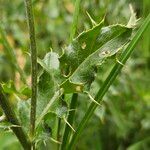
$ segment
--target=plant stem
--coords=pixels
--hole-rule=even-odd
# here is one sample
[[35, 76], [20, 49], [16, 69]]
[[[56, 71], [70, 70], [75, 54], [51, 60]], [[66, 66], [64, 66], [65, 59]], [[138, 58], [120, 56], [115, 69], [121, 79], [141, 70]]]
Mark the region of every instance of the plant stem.
[[[79, 14], [80, 10], [80, 6], [81, 0], [76, 0], [75, 3], [75, 9], [73, 17], [73, 22], [72, 24], [70, 37], [70, 41], [71, 43], [75, 35], [77, 29], [78, 19]], [[66, 123], [65, 127], [64, 136], [63, 134], [63, 139], [61, 147], [62, 150], [66, 148], [67, 143], [69, 143], [69, 140], [68, 142], [70, 135], [70, 128]], [[70, 109], [75, 109], [77, 104], [77, 100], [78, 94], [74, 93], [72, 96], [70, 107]], [[71, 111], [73, 112], [69, 112], [69, 116], [68, 116], [67, 120], [70, 125], [74, 124], [73, 123], [75, 112], [76, 111]]]
[[[70, 111], [68, 116], [67, 120], [72, 127], [73, 123], [75, 115], [75, 110], [77, 105], [77, 101], [78, 95], [77, 93], [74, 93], [72, 97], [70, 106], [70, 110], [74, 110], [72, 111]], [[66, 148], [67, 141], [69, 141], [71, 134], [70, 136], [71, 133], [70, 132], [72, 131], [70, 127], [66, 124], [65, 127], [64, 136], [63, 134], [63, 139], [61, 147], [61, 150], [65, 150]]]
[[36, 109], [37, 93], [37, 55], [36, 44], [35, 35], [34, 22], [32, 6], [32, 0], [25, 0], [26, 4], [26, 8], [28, 24], [29, 28], [30, 41], [31, 55], [31, 68], [32, 84], [32, 91], [31, 104], [30, 121], [30, 133], [32, 140], [34, 136], [35, 125], [36, 115]]
[[73, 17], [73, 21], [71, 29], [70, 40], [71, 43], [73, 38], [74, 38], [77, 27], [78, 19], [80, 7], [80, 4], [81, 0], [76, 0], [75, 5], [75, 9]]
[[[127, 61], [134, 49], [136, 45], [143, 33], [146, 29], [148, 26], [150, 22], [150, 14], [149, 14], [141, 26], [139, 30], [138, 30], [133, 38], [127, 47], [124, 51], [119, 61], [123, 64]], [[115, 65], [108, 76], [104, 82], [102, 86], [98, 92], [95, 98], [96, 101], [97, 99], [97, 102], [100, 102], [105, 94], [116, 78], [117, 76], [120, 72], [123, 66], [122, 64], [116, 63]], [[68, 147], [67, 146], [67, 150], [73, 149], [80, 135], [87, 124], [89, 119], [91, 118], [94, 112], [98, 105], [92, 102], [90, 106], [86, 112], [85, 115], [79, 125], [77, 129], [75, 134], [74, 134]]]
[[[61, 123], [61, 118], [58, 118], [58, 122], [57, 131], [57, 141], [60, 141], [60, 135]], [[58, 143], [57, 146], [57, 150], [59, 150], [60, 145]]]
[[31, 144], [29, 140], [27, 139], [29, 139], [26, 134], [23, 130], [13, 110], [10, 103], [9, 102], [4, 94], [1, 84], [0, 87], [0, 104], [5, 114], [8, 121], [9, 122], [13, 125], [17, 125], [19, 127], [11, 127], [11, 128], [17, 137], [21, 144], [25, 150], [30, 150], [31, 148]]
[[[58, 119], [57, 132], [57, 141], [60, 141], [60, 137], [61, 125], [61, 119], [63, 119], [59, 117]], [[65, 97], [64, 93], [60, 98], [59, 101], [60, 99], [61, 105], [62, 107], [63, 105], [63, 101]], [[60, 145], [58, 143], [57, 148], [59, 150]]]

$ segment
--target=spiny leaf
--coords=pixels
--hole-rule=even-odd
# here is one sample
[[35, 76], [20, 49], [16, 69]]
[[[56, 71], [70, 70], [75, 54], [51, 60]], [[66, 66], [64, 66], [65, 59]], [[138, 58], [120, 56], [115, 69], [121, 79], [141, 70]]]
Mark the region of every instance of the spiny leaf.
[[138, 21], [136, 17], [136, 13], [135, 13], [133, 8], [132, 5], [129, 5], [131, 14], [129, 21], [127, 25], [127, 27], [135, 27], [137, 23], [137, 21]]
[[131, 32], [131, 30], [127, 30], [124, 34], [117, 37], [111, 40], [95, 52], [85, 59], [85, 60], [76, 70], [72, 75], [70, 78], [70, 81], [73, 83], [84, 84], [88, 82], [92, 82], [91, 81], [92, 76], [94, 78], [95, 69], [96, 65], [101, 65], [104, 61], [107, 58], [112, 56], [118, 52], [122, 47], [123, 46], [126, 44], [129, 39]]
[[74, 39], [70, 45], [64, 50], [64, 55], [60, 58], [60, 62], [65, 64], [65, 63], [71, 67], [71, 71], [73, 72], [88, 56], [100, 48], [100, 47], [113, 38], [123, 33], [127, 30], [127, 27], [122, 25], [116, 24], [118, 25], [113, 25], [105, 27], [103, 27], [104, 21], [102, 21], [97, 25], [95, 26], [91, 29], [87, 31], [81, 33], [78, 37]]
[[11, 80], [6, 83], [3, 83], [1, 84], [3, 89], [5, 93], [11, 94], [15, 94], [16, 95], [22, 99], [29, 99], [27, 98], [31, 97], [31, 90], [27, 85], [23, 85], [18, 91], [16, 88], [13, 81]]
[[[93, 81], [95, 77], [95, 73], [97, 66], [102, 64], [105, 60], [105, 59], [110, 57], [117, 53], [129, 40], [129, 38], [131, 34], [132, 29], [122, 25], [114, 25], [106, 27], [101, 28], [102, 23], [87, 32], [84, 32], [72, 42], [68, 49], [66, 49], [65, 54], [62, 56], [61, 60], [66, 61], [66, 63], [70, 65], [73, 69], [71, 70], [74, 71], [67, 81], [66, 81], [60, 86], [64, 88], [64, 89], [66, 93], [75, 92], [81, 92], [85, 84], [89, 87], [90, 85]], [[86, 44], [87, 42], [87, 45], [83, 47], [83, 43]]]
[[93, 26], [96, 26], [97, 24], [88, 12], [86, 12]]
[[[124, 64], [125, 64], [128, 59], [132, 53], [137, 43], [141, 37], [144, 31], [146, 30], [150, 23], [150, 14], [149, 14], [143, 23], [140, 28], [136, 33], [128, 45], [125, 49], [119, 61]], [[97, 102], [100, 102], [103, 98], [106, 93], [111, 85], [112, 85], [115, 80], [117, 76], [120, 72], [123, 66], [117, 63], [115, 65], [108, 76], [105, 80], [98, 92], [95, 98], [96, 101], [97, 99]], [[98, 106], [94, 103], [91, 103], [91, 104], [88, 109], [78, 127], [75, 134], [73, 136], [67, 149], [68, 150], [71, 148], [73, 148], [78, 139], [79, 136], [87, 124], [88, 120], [90, 119], [94, 112], [97, 107]]]
[[79, 65], [88, 55], [94, 51], [95, 43], [96, 45], [95, 41], [99, 34], [100, 30], [101, 29], [103, 25], [103, 21], [98, 24], [98, 25], [87, 31], [81, 33], [77, 38], [73, 40], [71, 44], [65, 49], [64, 54], [60, 59], [60, 62], [65, 64], [65, 63], [71, 67], [72, 71], [74, 71]]
[[73, 39], [77, 28], [77, 24], [79, 15], [80, 7], [81, 0], [76, 0], [75, 5], [75, 11], [73, 17], [73, 22], [71, 30], [70, 41], [72, 41], [72, 39]]
[[17, 93], [17, 91], [13, 81], [10, 80], [9, 82], [5, 83], [3, 83], [1, 84], [4, 91], [6, 93], [10, 94]]

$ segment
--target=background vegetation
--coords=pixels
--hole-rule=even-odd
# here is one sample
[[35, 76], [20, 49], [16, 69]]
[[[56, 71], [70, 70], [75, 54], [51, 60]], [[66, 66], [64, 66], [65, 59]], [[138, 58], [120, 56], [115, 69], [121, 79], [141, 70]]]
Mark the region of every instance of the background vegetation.
[[[150, 27], [149, 27], [138, 44], [132, 56], [115, 82], [103, 99], [102, 106], [97, 108], [92, 118], [84, 130], [77, 144], [77, 149], [82, 150], [92, 149], [95, 150], [122, 150], [126, 149], [131, 150], [150, 150], [150, 41], [149, 37], [150, 33]], [[69, 39], [74, 9], [74, 0], [34, 0], [33, 2], [35, 17], [35, 26], [37, 43], [38, 55], [41, 58], [52, 49], [60, 54], [62, 53], [62, 48], [69, 43]], [[84, 30], [92, 27], [91, 23], [87, 15], [86, 11], [90, 14], [95, 21], [98, 22], [106, 15], [106, 25], [118, 23], [127, 23], [130, 17], [129, 3], [130, 5], [131, 3], [139, 19], [140, 17], [139, 25], [148, 14], [150, 6], [150, 0], [86, 0], [81, 2], [79, 20], [76, 35]], [[17, 57], [16, 58], [21, 68], [23, 68], [27, 77], [27, 81], [30, 85], [30, 60], [28, 54], [29, 50], [28, 31], [26, 21], [24, 2], [19, 0], [0, 0], [0, 18], [1, 24], [5, 29], [8, 41], [15, 51]], [[9, 53], [6, 53], [3, 44], [3, 39], [1, 34], [0, 39], [0, 82], [3, 83], [3, 82], [7, 83], [7, 87], [14, 86], [19, 90], [24, 90], [25, 88], [21, 82], [19, 74], [15, 72], [15, 67], [11, 64], [15, 60], [9, 56]], [[16, 150], [21, 148], [20, 145], [11, 130], [5, 129], [0, 123], [0, 150]], [[102, 84], [109, 71], [112, 67], [111, 63], [115, 60], [110, 60], [99, 69], [98, 70], [98, 74], [96, 80], [92, 83], [91, 94], [94, 95]], [[79, 94], [76, 115], [75, 125], [76, 127], [81, 120], [90, 103], [85, 94]], [[8, 95], [15, 110], [16, 102], [16, 97], [13, 92], [8, 91]], [[65, 100], [65, 105], [69, 104], [71, 95], [68, 95]], [[49, 145], [43, 149], [50, 149], [53, 142], [47, 144]], [[26, 96], [21, 95], [21, 100], [26, 100]], [[2, 115], [2, 111], [0, 109], [0, 115]], [[10, 90], [8, 87], [6, 90]]]

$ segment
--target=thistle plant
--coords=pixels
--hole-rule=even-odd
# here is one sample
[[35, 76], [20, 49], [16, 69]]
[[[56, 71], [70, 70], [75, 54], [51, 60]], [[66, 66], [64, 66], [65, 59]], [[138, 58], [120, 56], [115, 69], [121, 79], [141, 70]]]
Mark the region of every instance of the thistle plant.
[[[61, 55], [52, 50], [50, 52], [46, 53], [44, 59], [37, 57], [37, 52], [35, 28], [33, 8], [32, 0], [25, 0], [25, 4], [29, 34], [30, 44], [30, 50], [28, 53], [31, 58], [31, 90], [26, 81], [26, 77], [24, 72], [18, 65], [15, 53], [7, 40], [5, 32], [2, 26], [0, 28], [1, 39], [2, 43], [5, 48], [5, 53], [9, 56], [12, 66], [15, 66], [15, 70], [19, 73], [22, 78], [23, 83], [26, 87], [26, 89], [31, 95], [26, 95], [29, 99], [23, 102], [19, 96], [24, 94], [23, 92], [19, 91], [13, 86], [9, 87], [3, 83], [0, 86], [0, 104], [6, 117], [5, 122], [9, 123], [9, 126], [16, 136], [24, 149], [39, 149], [44, 142], [45, 146], [49, 141], [54, 144], [53, 148], [56, 149], [69, 150], [74, 148], [82, 132], [91, 118], [96, 108], [102, 105], [101, 102], [103, 98], [107, 93], [109, 88], [113, 83], [121, 71], [129, 57], [130, 57], [134, 49], [145, 30], [147, 29], [150, 23], [150, 13], [139, 28], [134, 34], [133, 32], [136, 26], [137, 19], [132, 8], [131, 9], [131, 15], [128, 25], [116, 24], [105, 26], [105, 18], [97, 24], [88, 13], [88, 15], [93, 27], [75, 36], [77, 28], [81, 2], [80, 0], [76, 0], [73, 21], [70, 33], [70, 43], [63, 50]], [[95, 97], [90, 94], [91, 85], [95, 80], [98, 68], [100, 68], [108, 59], [114, 59], [115, 61], [114, 66], [103, 83]], [[78, 98], [80, 94], [86, 94], [91, 103], [85, 113], [85, 115], [76, 127], [74, 123], [76, 116]], [[18, 100], [17, 110], [14, 111], [7, 94], [9, 94], [8, 89], [14, 93]], [[69, 96], [70, 100], [68, 103], [64, 100]]]

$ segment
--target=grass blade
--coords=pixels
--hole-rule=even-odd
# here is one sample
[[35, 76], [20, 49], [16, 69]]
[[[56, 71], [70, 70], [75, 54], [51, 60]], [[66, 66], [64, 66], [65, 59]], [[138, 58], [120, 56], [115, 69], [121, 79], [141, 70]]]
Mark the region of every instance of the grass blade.
[[[134, 49], [136, 45], [143, 33], [146, 29], [148, 26], [150, 22], [150, 14], [149, 14], [139, 29], [136, 33], [135, 35], [127, 47], [124, 51], [119, 61], [123, 64], [127, 61]], [[107, 78], [98, 92], [95, 98], [96, 101], [97, 99], [97, 102], [100, 102], [105, 94], [116, 78], [117, 76], [120, 72], [123, 66], [118, 63], [117, 62], [111, 71]], [[68, 147], [67, 148], [68, 150], [73, 148], [75, 145], [80, 135], [87, 124], [89, 119], [91, 118], [97, 106], [97, 104], [93, 103], [92, 102], [89, 108], [86, 112], [85, 115], [79, 125], [77, 129], [75, 134], [74, 134], [70, 143]]]
[[24, 83], [26, 84], [26, 79], [25, 74], [21, 68], [20, 67], [18, 63], [17, 62], [16, 56], [14, 51], [12, 47], [10, 45], [6, 37], [4, 30], [0, 24], [0, 29], [1, 41], [4, 47], [4, 50], [6, 54], [12, 65], [12, 67], [13, 67], [18, 71], [23, 82]]
[[[66, 123], [65, 127], [64, 136], [63, 134], [63, 139], [62, 143], [61, 148], [63, 150], [66, 148], [66, 145], [69, 140], [70, 136], [71, 132], [70, 134], [71, 130], [70, 128]], [[77, 95], [76, 93], [72, 95], [71, 104], [70, 105], [70, 109], [75, 109], [77, 105], [77, 101], [78, 93]], [[72, 127], [73, 123], [75, 115], [75, 111], [70, 111], [68, 116], [67, 120]]]
[[[75, 5], [75, 9], [73, 19], [73, 23], [71, 28], [70, 41], [71, 43], [73, 39], [74, 38], [77, 27], [78, 19], [80, 10], [80, 6], [81, 0], [76, 0]], [[65, 130], [64, 131], [62, 143], [61, 148], [63, 150], [65, 148], [69, 138], [71, 130], [70, 129], [68, 125], [66, 123], [65, 128]], [[70, 109], [75, 109], [77, 104], [77, 100], [78, 94], [75, 94], [75, 92], [72, 96], [70, 107]], [[75, 114], [75, 112], [70, 112], [68, 118], [67, 117], [67, 122], [72, 126]]]

